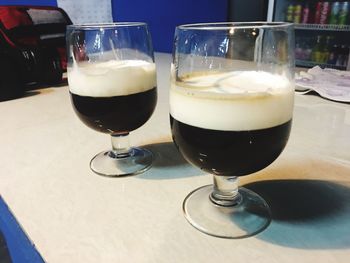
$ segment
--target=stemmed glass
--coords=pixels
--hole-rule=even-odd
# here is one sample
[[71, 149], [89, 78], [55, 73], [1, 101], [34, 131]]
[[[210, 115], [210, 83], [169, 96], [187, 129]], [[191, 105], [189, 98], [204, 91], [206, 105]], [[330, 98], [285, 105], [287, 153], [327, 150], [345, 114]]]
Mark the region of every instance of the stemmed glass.
[[291, 128], [294, 96], [294, 33], [292, 24], [284, 23], [213, 23], [203, 24], [182, 25], [176, 28], [171, 73], [170, 105], [170, 120], [173, 139], [178, 149], [188, 162], [213, 175], [215, 184], [201, 187], [188, 194], [182, 206], [187, 220], [197, 229], [212, 236], [228, 238], [241, 238], [251, 236], [265, 229], [271, 221], [270, 210], [267, 203], [257, 194], [243, 187], [238, 187], [238, 178], [264, 169], [278, 157], [286, 145]]
[[155, 108], [157, 100], [156, 77], [156, 70], [150, 33], [145, 23], [127, 23], [80, 25], [72, 25], [67, 28], [68, 79], [71, 101], [76, 114], [84, 124], [97, 131], [111, 135], [112, 149], [98, 154], [90, 162], [91, 169], [97, 174], [106, 176], [115, 177], [138, 174], [148, 169], [153, 161], [152, 153], [146, 149], [129, 147], [129, 132], [141, 127], [151, 116]]

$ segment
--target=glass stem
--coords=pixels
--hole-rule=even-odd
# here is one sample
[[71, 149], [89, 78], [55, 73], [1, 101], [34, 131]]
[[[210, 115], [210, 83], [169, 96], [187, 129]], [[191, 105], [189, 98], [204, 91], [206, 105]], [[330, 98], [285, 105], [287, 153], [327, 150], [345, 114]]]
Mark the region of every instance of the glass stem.
[[238, 190], [238, 178], [235, 176], [224, 176], [214, 175], [214, 184], [213, 191], [210, 196], [210, 200], [215, 204], [221, 206], [233, 206], [237, 205], [242, 201], [242, 197]]
[[109, 156], [113, 158], [122, 158], [129, 157], [132, 153], [132, 151], [129, 145], [129, 133], [120, 133], [116, 134], [111, 134], [112, 151], [110, 151]]

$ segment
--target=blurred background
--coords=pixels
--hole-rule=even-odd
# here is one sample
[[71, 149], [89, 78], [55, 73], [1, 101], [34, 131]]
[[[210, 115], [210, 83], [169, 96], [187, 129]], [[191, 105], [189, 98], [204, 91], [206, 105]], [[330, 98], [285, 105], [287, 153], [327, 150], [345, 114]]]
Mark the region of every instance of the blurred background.
[[268, 0], [194, 0], [190, 1], [184, 0], [171, 1], [153, 0], [135, 0], [131, 1], [125, 0], [86, 0], [82, 1], [66, 0], [1, 0], [0, 5], [25, 5], [48, 6], [59, 6], [65, 10], [74, 24], [120, 21], [143, 21], [149, 24], [153, 39], [155, 50], [161, 52], [171, 52], [173, 36], [175, 27], [180, 24], [203, 22], [246, 21], [264, 21], [267, 17]]
[[0, 5], [26, 5], [49, 6], [58, 6], [64, 9], [75, 24], [120, 21], [143, 21], [149, 24], [153, 39], [155, 51], [162, 52], [172, 52], [172, 41], [175, 27], [180, 24], [203, 22], [234, 21], [286, 21], [296, 23], [296, 48], [295, 53], [297, 66], [306, 67], [312, 67], [316, 65], [344, 70], [349, 68], [350, 27], [349, 22], [349, 0], [330, 0], [326, 1], [314, 0], [196, 0], [189, 1], [185, 0], [170, 1], [154, 0], [141, 0], [86, 0], [82, 1], [64, 0], [1, 0]]

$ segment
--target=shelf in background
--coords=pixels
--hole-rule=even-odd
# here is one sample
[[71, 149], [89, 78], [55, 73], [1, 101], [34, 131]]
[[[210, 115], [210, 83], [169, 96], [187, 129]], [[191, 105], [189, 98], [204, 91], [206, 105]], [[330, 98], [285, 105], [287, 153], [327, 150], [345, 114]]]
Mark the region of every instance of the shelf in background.
[[342, 70], [346, 70], [346, 67], [342, 66], [338, 66], [333, 64], [319, 63], [310, 61], [300, 60], [296, 59], [296, 66], [301, 67], [306, 67], [310, 68], [318, 65], [319, 66], [323, 68], [330, 68]]
[[350, 25], [345, 25], [327, 24], [295, 24], [295, 29], [306, 30], [316, 30], [333, 31], [350, 31]]

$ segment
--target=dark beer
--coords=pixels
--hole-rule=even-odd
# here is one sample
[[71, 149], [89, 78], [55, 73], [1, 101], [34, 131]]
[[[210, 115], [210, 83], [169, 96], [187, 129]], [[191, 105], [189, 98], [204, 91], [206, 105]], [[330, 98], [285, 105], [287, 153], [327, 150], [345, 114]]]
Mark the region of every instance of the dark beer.
[[293, 107], [293, 88], [286, 78], [268, 73], [256, 71], [220, 73], [186, 76], [179, 82], [172, 83], [170, 94], [170, 120], [173, 139], [176, 146], [187, 161], [207, 172], [218, 175], [242, 176], [256, 172], [268, 166], [280, 155], [288, 140], [291, 128]]
[[123, 96], [103, 97], [94, 97], [82, 96], [71, 93], [71, 98], [74, 109], [77, 115], [81, 120], [84, 123], [89, 127], [98, 131], [106, 133], [119, 132], [130, 132], [142, 126], [151, 116], [155, 108], [157, 99], [157, 91], [155, 87], [151, 89], [143, 92]]
[[95, 63], [84, 62], [80, 63], [79, 67], [73, 67], [68, 69], [70, 95], [74, 110], [83, 123], [95, 130], [106, 133], [127, 133], [141, 127], [151, 116], [155, 108], [157, 100], [156, 77], [155, 64], [149, 62], [138, 60], [112, 60], [110, 61]]
[[173, 139], [178, 149], [187, 161], [207, 172], [219, 175], [230, 175], [241, 176], [256, 172], [264, 168], [270, 164], [277, 158], [284, 148], [288, 139], [291, 127], [291, 120], [285, 123], [277, 126], [264, 129], [243, 131], [223, 131], [200, 128], [183, 123], [170, 116]]

